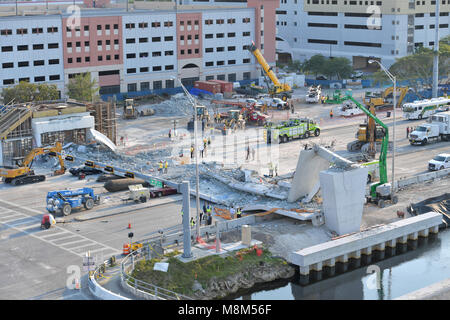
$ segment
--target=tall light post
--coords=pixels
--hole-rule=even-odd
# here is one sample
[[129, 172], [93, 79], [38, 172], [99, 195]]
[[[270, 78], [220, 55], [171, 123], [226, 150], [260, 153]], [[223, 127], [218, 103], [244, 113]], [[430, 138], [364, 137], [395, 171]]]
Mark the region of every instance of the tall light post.
[[200, 207], [199, 192], [199, 179], [198, 160], [197, 127], [197, 103], [195, 99], [187, 90], [182, 83], [178, 78], [172, 78], [178, 80], [181, 86], [187, 97], [192, 104], [194, 108], [194, 148], [195, 156], [196, 178], [196, 240], [200, 235], [200, 226], [199, 213]]
[[392, 159], [392, 186], [391, 193], [393, 196], [395, 185], [394, 187], [395, 175], [395, 147], [396, 145], [395, 140], [395, 136], [396, 114], [396, 81], [396, 77], [389, 72], [387, 68], [382, 65], [379, 61], [375, 60], [370, 60], [369, 59], [368, 64], [377, 63], [390, 79], [393, 83], [393, 127], [392, 136], [393, 140]]
[[435, 18], [436, 16], [435, 29], [435, 36], [434, 51], [433, 72], [432, 98], [437, 98], [438, 94], [438, 87], [439, 75], [438, 77], [439, 69], [439, 14], [440, 16], [439, 9], [439, 5], [440, 1], [436, 1]]

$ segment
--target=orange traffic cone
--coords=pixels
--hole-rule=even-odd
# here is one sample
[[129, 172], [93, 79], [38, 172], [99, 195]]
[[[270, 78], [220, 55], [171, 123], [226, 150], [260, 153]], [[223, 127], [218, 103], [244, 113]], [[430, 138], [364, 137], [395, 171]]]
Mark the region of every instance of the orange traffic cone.
[[81, 286], [78, 278], [76, 278], [75, 281], [75, 288], [76, 290], [80, 290]]
[[131, 223], [129, 221], [128, 225], [128, 229], [131, 229]]

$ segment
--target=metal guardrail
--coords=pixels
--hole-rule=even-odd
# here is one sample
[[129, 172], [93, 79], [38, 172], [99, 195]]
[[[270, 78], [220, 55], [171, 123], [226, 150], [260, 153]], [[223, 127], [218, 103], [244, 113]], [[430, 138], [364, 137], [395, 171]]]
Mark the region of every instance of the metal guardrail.
[[128, 285], [133, 290], [136, 295], [139, 291], [139, 296], [143, 296], [147, 299], [152, 300], [193, 300], [193, 298], [186, 296], [164, 288], [159, 287], [154, 285], [135, 278], [130, 275], [134, 268], [136, 263], [142, 260], [151, 258], [150, 251], [151, 250], [149, 245], [148, 245], [129, 254], [121, 263], [121, 280], [124, 285]]

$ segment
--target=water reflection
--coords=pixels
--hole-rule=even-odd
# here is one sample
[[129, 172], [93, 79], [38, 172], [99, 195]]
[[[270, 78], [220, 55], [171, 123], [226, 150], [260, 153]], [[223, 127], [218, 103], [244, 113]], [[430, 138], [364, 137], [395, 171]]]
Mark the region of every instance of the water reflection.
[[372, 265], [380, 267], [380, 275], [379, 290], [367, 284], [375, 275], [367, 274], [367, 266], [304, 286], [299, 285], [298, 275], [289, 281], [276, 281], [238, 293], [227, 299], [264, 300], [385, 300], [392, 299], [450, 277], [450, 240], [450, 231], [442, 231], [437, 239], [424, 243], [420, 242], [417, 249], [379, 261], [373, 261]]

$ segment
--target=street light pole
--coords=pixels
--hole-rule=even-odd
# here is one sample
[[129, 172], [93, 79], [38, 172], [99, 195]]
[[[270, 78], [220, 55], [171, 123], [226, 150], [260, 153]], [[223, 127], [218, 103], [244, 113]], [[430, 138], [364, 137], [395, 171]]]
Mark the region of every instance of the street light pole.
[[397, 102], [396, 95], [396, 77], [391, 73], [387, 70], [387, 68], [382, 65], [379, 61], [375, 60], [370, 60], [367, 62], [371, 63], [376, 62], [386, 74], [390, 79], [393, 83], [393, 126], [392, 137], [393, 141], [392, 158], [392, 183], [391, 194], [393, 197], [395, 188], [394, 184], [395, 180], [395, 149], [396, 145], [395, 140], [396, 116], [396, 106]]
[[439, 13], [439, 2], [441, 2], [437, 0], [436, 3], [436, 7], [435, 14], [436, 18], [435, 27], [435, 36], [434, 51], [433, 72], [432, 96], [432, 98], [437, 98], [438, 94], [439, 70]]

